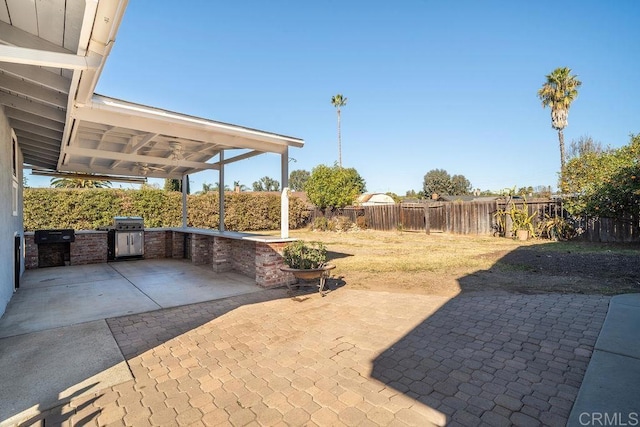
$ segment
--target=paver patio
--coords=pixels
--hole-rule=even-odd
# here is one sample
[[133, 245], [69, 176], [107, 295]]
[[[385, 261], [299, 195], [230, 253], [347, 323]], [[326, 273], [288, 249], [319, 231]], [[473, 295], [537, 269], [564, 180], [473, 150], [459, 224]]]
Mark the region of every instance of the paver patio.
[[318, 294], [289, 297], [284, 290], [274, 290], [107, 320], [135, 379], [82, 398], [30, 420], [26, 425], [46, 424], [79, 425], [439, 425], [565, 425], [607, 310], [608, 296], [487, 294], [465, 295], [450, 300], [440, 297], [349, 290], [343, 287], [322, 298]]

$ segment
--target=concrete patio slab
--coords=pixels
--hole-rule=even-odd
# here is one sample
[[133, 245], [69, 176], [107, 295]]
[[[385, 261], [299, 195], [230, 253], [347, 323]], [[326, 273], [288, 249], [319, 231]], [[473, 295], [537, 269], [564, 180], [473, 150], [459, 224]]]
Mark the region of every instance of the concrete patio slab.
[[17, 421], [36, 416], [43, 409], [81, 397], [132, 379], [130, 371], [105, 321], [101, 320], [84, 324], [0, 339], [0, 426], [16, 425]]
[[135, 260], [93, 265], [46, 268], [25, 271], [22, 285], [13, 297], [0, 321], [0, 338], [108, 318], [229, 297], [263, 290], [250, 278], [234, 272], [218, 273], [204, 266], [194, 266], [188, 260]]
[[640, 420], [640, 342], [637, 335], [640, 328], [640, 294], [628, 294], [612, 297], [610, 303], [607, 315], [597, 341], [583, 381], [566, 426], [605, 425], [637, 425]]
[[123, 277], [108, 264], [93, 264], [87, 265], [31, 269], [26, 271], [21, 279], [20, 289], [32, 289], [42, 287], [61, 285], [67, 285], [79, 283], [86, 283], [89, 279], [93, 282], [119, 278]]
[[[605, 425], [636, 425], [640, 419], [640, 360], [632, 357], [596, 350], [593, 354], [581, 388], [566, 426]], [[609, 420], [618, 420], [604, 425], [604, 415], [606, 415]]]
[[191, 269], [178, 273], [158, 273], [142, 275], [130, 276], [129, 281], [158, 305], [165, 308], [224, 298], [264, 290], [256, 285], [254, 280], [240, 274], [231, 272], [215, 274], [215, 283], [211, 279], [212, 272], [193, 267]]
[[596, 343], [596, 350], [600, 350], [608, 352], [627, 356], [640, 359], [640, 341], [639, 337], [640, 325], [640, 294], [631, 294], [613, 297], [611, 301], [609, 311], [606, 318], [600, 335]]
[[[20, 288], [10, 302], [4, 314], [0, 320], [0, 338], [65, 326], [117, 316], [159, 309], [158, 305], [136, 288], [127, 280], [120, 276], [119, 278], [99, 281], [42, 287], [36, 289]], [[85, 277], [85, 281], [91, 278]]]
[[213, 273], [212, 269], [201, 266], [194, 266], [189, 260], [171, 259], [132, 259], [108, 263], [108, 266], [123, 276], [128, 277], [133, 277], [157, 274], [174, 274], [178, 272], [186, 272], [194, 270], [209, 273]]

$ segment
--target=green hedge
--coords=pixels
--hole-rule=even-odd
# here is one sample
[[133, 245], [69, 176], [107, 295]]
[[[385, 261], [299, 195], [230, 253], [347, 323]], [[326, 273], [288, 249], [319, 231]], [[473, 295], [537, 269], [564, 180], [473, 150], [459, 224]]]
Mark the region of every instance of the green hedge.
[[[72, 228], [78, 230], [89, 230], [111, 225], [115, 216], [142, 216], [145, 221], [145, 227], [176, 227], [181, 225], [182, 199], [181, 193], [154, 189], [129, 190], [121, 189], [75, 189], [25, 188], [24, 193], [24, 228], [28, 231], [52, 228]], [[275, 194], [245, 193], [225, 193], [225, 226], [226, 230], [243, 231], [275, 230], [280, 228], [280, 196]], [[188, 196], [188, 225], [192, 227], [217, 229], [219, 221], [218, 193], [207, 193]], [[303, 227], [308, 222], [309, 214], [304, 203], [296, 197], [290, 197], [289, 222], [292, 229]]]

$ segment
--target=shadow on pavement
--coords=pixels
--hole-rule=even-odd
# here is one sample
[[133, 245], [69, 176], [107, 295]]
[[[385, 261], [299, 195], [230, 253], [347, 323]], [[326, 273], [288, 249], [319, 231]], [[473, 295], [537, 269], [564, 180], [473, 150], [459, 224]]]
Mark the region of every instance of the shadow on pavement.
[[[583, 378], [607, 310], [609, 298], [601, 295], [555, 294], [526, 294], [493, 290], [481, 292], [477, 272], [459, 279], [461, 294], [447, 302], [408, 333], [373, 360], [372, 377], [408, 396], [446, 415], [448, 425], [477, 425], [483, 423], [490, 425], [565, 425]], [[531, 257], [532, 251], [518, 248], [496, 263], [514, 264]]]

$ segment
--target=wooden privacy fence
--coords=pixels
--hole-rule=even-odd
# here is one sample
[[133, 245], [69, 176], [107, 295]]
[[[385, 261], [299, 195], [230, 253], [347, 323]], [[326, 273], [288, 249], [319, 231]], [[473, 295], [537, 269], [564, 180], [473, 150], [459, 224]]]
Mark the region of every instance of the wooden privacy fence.
[[[397, 230], [439, 232], [458, 234], [492, 235], [499, 232], [495, 215], [498, 210], [503, 209], [507, 206], [507, 201], [492, 201], [468, 201], [452, 202], [430, 201], [423, 203], [406, 203], [395, 205], [365, 206], [363, 209], [366, 222], [368, 228], [379, 230]], [[561, 203], [550, 199], [527, 201], [527, 207], [530, 215], [536, 213], [534, 221], [538, 221], [545, 217], [545, 213], [551, 216], [564, 214]], [[525, 201], [517, 199], [516, 203], [520, 205]]]
[[[500, 210], [508, 208], [508, 202], [504, 200], [493, 200], [491, 201], [427, 201], [423, 203], [405, 203], [393, 205], [382, 205], [351, 207], [322, 212], [317, 209], [311, 212], [310, 219], [312, 223], [318, 217], [331, 218], [337, 216], [345, 216], [355, 223], [362, 222], [370, 229], [386, 231], [404, 230], [408, 231], [439, 232], [455, 234], [498, 235], [499, 229], [495, 214]], [[596, 218], [574, 219], [569, 217], [564, 208], [561, 200], [533, 199], [526, 202], [529, 215], [535, 214], [533, 221], [535, 226], [541, 221], [548, 217], [570, 218], [578, 232], [581, 239], [596, 242], [640, 242], [640, 219], [631, 217], [621, 219], [605, 218]], [[516, 206], [522, 206], [524, 199], [515, 199]]]
[[625, 243], [640, 242], [640, 223], [639, 218], [629, 217], [627, 218], [588, 218], [577, 222], [577, 225], [581, 232], [581, 237], [592, 242]]

